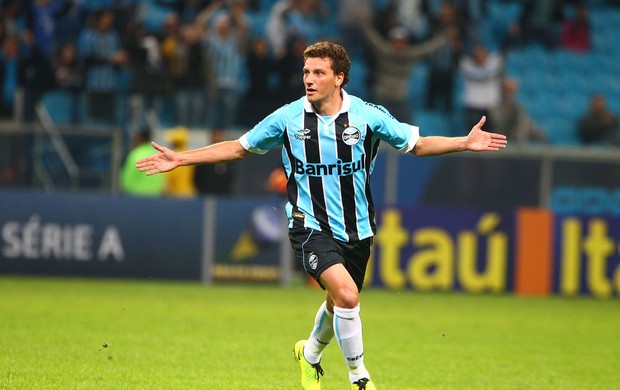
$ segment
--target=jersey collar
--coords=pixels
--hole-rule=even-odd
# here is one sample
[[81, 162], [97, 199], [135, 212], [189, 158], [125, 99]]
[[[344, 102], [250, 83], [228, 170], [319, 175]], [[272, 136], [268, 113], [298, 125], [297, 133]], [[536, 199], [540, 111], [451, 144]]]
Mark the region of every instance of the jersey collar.
[[[348, 95], [344, 89], [341, 89], [342, 96], [343, 100], [341, 108], [338, 113], [333, 116], [337, 117], [340, 113], [346, 112], [349, 110], [351, 103], [349, 95]], [[314, 109], [311, 104], [308, 100], [306, 96], [304, 96], [303, 99], [304, 110], [307, 112], [315, 112]]]

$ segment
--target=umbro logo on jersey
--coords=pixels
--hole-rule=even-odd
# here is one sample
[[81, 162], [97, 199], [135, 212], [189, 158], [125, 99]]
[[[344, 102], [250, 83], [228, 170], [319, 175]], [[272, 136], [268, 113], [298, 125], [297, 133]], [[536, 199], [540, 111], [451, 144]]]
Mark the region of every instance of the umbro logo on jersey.
[[296, 134], [294, 134], [294, 137], [299, 140], [304, 141], [311, 138], [311, 137], [309, 134], [311, 130], [306, 128], [302, 129], [298, 129]]

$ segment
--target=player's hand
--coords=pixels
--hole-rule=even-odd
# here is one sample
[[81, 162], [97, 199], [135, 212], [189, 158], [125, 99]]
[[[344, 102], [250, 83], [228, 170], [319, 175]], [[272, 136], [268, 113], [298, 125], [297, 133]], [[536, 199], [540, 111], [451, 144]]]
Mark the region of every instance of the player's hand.
[[141, 159], [136, 162], [136, 168], [141, 172], [146, 172], [146, 175], [149, 176], [158, 173], [168, 172], [174, 169], [180, 165], [180, 161], [176, 152], [164, 146], [159, 145], [152, 141], [152, 147], [159, 151], [157, 154]]
[[486, 116], [483, 116], [479, 122], [471, 130], [466, 139], [466, 144], [467, 150], [474, 151], [497, 151], [506, 147], [507, 143], [506, 135], [487, 132], [482, 130], [482, 126], [486, 121]]

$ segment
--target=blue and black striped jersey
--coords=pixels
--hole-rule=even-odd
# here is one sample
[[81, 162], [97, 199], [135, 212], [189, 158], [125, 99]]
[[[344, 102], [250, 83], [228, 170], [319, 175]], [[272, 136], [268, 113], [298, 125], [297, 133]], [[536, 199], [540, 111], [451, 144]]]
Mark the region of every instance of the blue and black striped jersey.
[[338, 114], [328, 117], [317, 115], [305, 97], [284, 106], [272, 113], [240, 138], [241, 145], [250, 152], [262, 154], [277, 146], [282, 145], [282, 160], [288, 180], [287, 185], [288, 202], [286, 210], [290, 228], [295, 227], [311, 228], [325, 232], [342, 241], [357, 241], [372, 236], [376, 232], [374, 209], [370, 187], [370, 179], [381, 140], [404, 152], [411, 151], [419, 138], [418, 127], [399, 122], [383, 108], [366, 102], [343, 91], [343, 106]]

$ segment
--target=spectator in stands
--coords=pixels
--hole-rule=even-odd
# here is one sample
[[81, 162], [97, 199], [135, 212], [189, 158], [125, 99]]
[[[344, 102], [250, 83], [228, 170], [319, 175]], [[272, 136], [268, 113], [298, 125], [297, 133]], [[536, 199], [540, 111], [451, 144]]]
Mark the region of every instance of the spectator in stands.
[[591, 145], [604, 144], [611, 145], [620, 146], [620, 137], [618, 131], [618, 118], [614, 113], [609, 110], [605, 96], [603, 94], [597, 93], [592, 96], [590, 100], [590, 105], [589, 109], [579, 120], [577, 128], [577, 133], [583, 145]]
[[277, 58], [283, 57], [286, 53], [286, 44], [294, 37], [299, 37], [308, 42], [314, 42], [329, 35], [330, 29], [330, 20], [328, 17], [328, 9], [323, 0], [280, 0], [274, 3], [270, 11], [266, 28], [267, 37], [271, 48]]
[[465, 126], [477, 123], [481, 116], [487, 116], [487, 126], [493, 127], [489, 115], [490, 111], [500, 103], [504, 69], [504, 60], [502, 56], [498, 54], [488, 52], [486, 47], [482, 44], [476, 44], [471, 51], [471, 55], [466, 57], [461, 60], [459, 67], [464, 80], [464, 92], [463, 103], [465, 110]]
[[78, 51], [85, 70], [85, 86], [88, 97], [88, 113], [90, 118], [110, 122], [116, 122], [116, 105], [115, 96], [119, 88], [118, 68], [125, 65], [128, 59], [126, 51], [122, 48], [119, 33], [113, 29], [114, 18], [111, 11], [105, 9], [97, 12], [94, 26], [84, 28], [78, 38]]
[[339, 0], [338, 5], [337, 17], [338, 23], [338, 40], [342, 46], [344, 46], [352, 57], [362, 57], [364, 48], [363, 40], [358, 39], [362, 33], [358, 22], [357, 15], [360, 11], [369, 14], [373, 11], [373, 0]]
[[282, 58], [286, 53], [286, 46], [288, 38], [286, 19], [286, 14], [290, 9], [292, 5], [292, 0], [277, 0], [271, 7], [265, 28], [266, 36], [270, 49], [276, 58]]
[[394, 117], [403, 122], [412, 123], [412, 105], [409, 99], [409, 76], [414, 65], [423, 58], [429, 55], [441, 47], [445, 42], [444, 35], [438, 35], [422, 43], [413, 45], [409, 44], [409, 33], [407, 29], [401, 26], [393, 28], [389, 33], [389, 40], [384, 39], [376, 30], [367, 15], [360, 15], [360, 23], [371, 50], [376, 59], [375, 63], [374, 80], [372, 86], [372, 95], [375, 103], [384, 106]]
[[120, 186], [121, 192], [128, 195], [145, 196], [150, 196], [154, 197], [163, 195], [165, 190], [166, 182], [166, 178], [163, 174], [159, 177], [147, 176], [140, 174], [136, 174], [135, 164], [138, 160], [151, 154], [151, 130], [145, 127], [135, 133], [133, 137], [133, 146], [122, 166], [120, 173]]
[[81, 91], [83, 87], [84, 73], [82, 68], [78, 60], [77, 50], [76, 45], [72, 42], [67, 42], [61, 46], [57, 55], [53, 62], [55, 81], [57, 88], [71, 95], [71, 102], [70, 113], [71, 123], [76, 124], [80, 122], [80, 101]]
[[[59, 50], [60, 46], [70, 42], [75, 42], [75, 40], [84, 27], [86, 22], [88, 13], [84, 7], [84, 1], [76, 0], [68, 0], [67, 9], [58, 15], [55, 19], [54, 33], [55, 41], [54, 47]], [[121, 20], [124, 29], [129, 23]], [[123, 3], [129, 3], [126, 1], [120, 1]], [[117, 18], [114, 19], [118, 22]], [[125, 5], [126, 8], [129, 5]]]
[[288, 43], [284, 56], [277, 62], [278, 82], [277, 97], [279, 105], [284, 104], [305, 93], [305, 90], [302, 79], [299, 75], [299, 67], [303, 62], [303, 53], [308, 44], [302, 37], [292, 37]]
[[397, 0], [395, 5], [396, 9], [396, 15], [397, 24], [408, 29], [408, 34], [412, 41], [417, 42], [427, 39], [431, 33], [431, 23], [427, 13], [425, 1], [421, 0]]
[[178, 15], [181, 24], [190, 24], [195, 21], [196, 17], [209, 3], [214, 3], [210, 0], [184, 0], [182, 1], [177, 1], [175, 14]]
[[2, 43], [5, 37], [12, 36], [19, 36], [23, 30], [27, 28], [27, 23], [26, 12], [24, 12], [25, 5], [19, 0], [5, 0], [0, 2], [0, 43]]
[[462, 20], [464, 31], [463, 40], [469, 45], [483, 40], [483, 30], [488, 12], [488, 4], [489, 0], [462, 0], [455, 3], [457, 9], [456, 13]]
[[0, 42], [1, 46], [0, 59], [0, 90], [1, 94], [0, 109], [0, 118], [13, 118], [14, 112], [14, 101], [17, 85], [19, 70], [19, 48], [20, 44], [18, 36], [13, 35], [8, 35]]
[[272, 57], [269, 52], [267, 41], [261, 37], [256, 37], [251, 41], [245, 63], [246, 71], [249, 79], [247, 88], [244, 95], [241, 110], [242, 113], [239, 124], [245, 126], [252, 126], [273, 111], [279, 104], [279, 100], [276, 100], [275, 89], [271, 81], [275, 75], [275, 69], [276, 65]]
[[142, 128], [133, 135], [133, 146], [121, 168], [120, 175], [120, 184], [121, 192], [126, 195], [149, 196], [162, 196], [166, 187], [166, 177], [162, 175], [154, 180], [152, 176], [136, 175], [135, 172], [136, 161], [148, 155], [151, 149], [151, 131], [147, 128]]
[[247, 13], [247, 0], [212, 0], [196, 17], [194, 23], [201, 29], [203, 34], [209, 34], [214, 27], [217, 21], [222, 19], [221, 16], [225, 14], [228, 18], [228, 29], [232, 31], [232, 35], [240, 36], [247, 39], [249, 33], [250, 19]]
[[[377, 5], [373, 11], [372, 22], [379, 34], [387, 40], [389, 31], [396, 27], [400, 26], [398, 11], [398, 2], [391, 0], [383, 3], [383, 6]], [[359, 24], [359, 19], [362, 18], [368, 17], [367, 9], [362, 8], [357, 10], [357, 21]]]
[[216, 99], [217, 91], [217, 85], [213, 68], [209, 54], [202, 44], [200, 30], [195, 25], [190, 24], [181, 26], [180, 35], [180, 40], [173, 55], [176, 63], [176, 67], [173, 79], [177, 123], [191, 128], [204, 128], [207, 123], [207, 117], [205, 109], [207, 98]]
[[329, 16], [329, 10], [324, 0], [293, 0], [293, 7], [287, 17], [288, 23], [289, 35], [295, 35], [303, 37], [308, 42], [315, 42], [330, 36], [332, 19]]
[[459, 14], [459, 11], [454, 3], [448, 2], [442, 2], [439, 7], [436, 14], [431, 17], [431, 33], [435, 34], [452, 29], [456, 29], [456, 32], [464, 44], [467, 37], [464, 19], [462, 15]]
[[132, 71], [132, 79], [130, 105], [131, 105], [132, 127], [139, 127], [144, 125], [147, 112], [161, 112], [164, 94], [169, 91], [169, 82], [160, 46], [160, 42], [154, 34], [150, 33], [140, 24], [133, 22], [128, 29], [128, 39], [127, 43], [128, 63]]
[[[194, 197], [197, 193], [194, 180], [196, 166], [188, 166], [187, 169], [179, 169], [178, 172], [170, 172], [166, 176], [166, 187], [165, 194], [169, 196], [178, 197]], [[177, 127], [165, 133], [166, 140], [170, 143], [172, 149], [178, 152], [184, 151], [188, 149], [189, 135], [188, 129], [184, 127]]]
[[508, 140], [516, 143], [522, 145], [528, 142], [535, 141], [542, 142], [546, 141], [546, 134], [535, 125], [525, 109], [516, 99], [519, 85], [517, 81], [513, 79], [505, 79], [502, 88], [502, 99], [500, 104], [491, 109], [489, 115], [491, 127], [491, 131], [506, 135]]
[[178, 15], [174, 14], [170, 14], [164, 19], [162, 28], [160, 49], [164, 63], [166, 68], [166, 72], [171, 78], [173, 80], [176, 74], [180, 73], [178, 58], [176, 55], [181, 40], [180, 31], [180, 23]]
[[463, 45], [459, 30], [456, 26], [448, 26], [446, 29], [446, 42], [433, 53], [429, 57], [429, 70], [426, 89], [426, 105], [428, 109], [435, 109], [438, 103], [441, 109], [449, 113], [453, 111], [453, 101], [455, 80], [458, 73], [458, 66], [463, 50]]
[[246, 46], [247, 26], [243, 28], [238, 27], [234, 29], [231, 28], [231, 16], [226, 13], [220, 13], [214, 21], [213, 26], [207, 34], [206, 41], [209, 55], [212, 61], [217, 87], [217, 92], [214, 100], [210, 102], [210, 106], [213, 111], [212, 122], [212, 128], [222, 130], [229, 129], [234, 125], [241, 93], [241, 78]]
[[567, 19], [563, 22], [561, 34], [561, 44], [563, 48], [577, 52], [584, 52], [589, 50], [591, 46], [590, 31], [590, 25], [587, 4], [584, 1], [576, 6], [573, 18]]
[[512, 37], [511, 40], [513, 45], [528, 45], [535, 42], [541, 43], [546, 47], [551, 49], [557, 47], [559, 40], [560, 30], [563, 19], [563, 0], [524, 0], [523, 8], [518, 23], [511, 28]]
[[56, 44], [56, 20], [71, 8], [72, 4], [72, 0], [32, 0], [29, 9], [27, 9], [29, 17], [29, 28], [33, 32], [35, 44], [41, 53], [51, 60], [57, 49]]
[[[33, 135], [26, 133], [7, 138], [3, 137], [0, 143], [0, 164], [2, 168], [0, 172], [0, 184], [8, 185], [31, 186], [33, 174], [32, 155]], [[14, 102], [16, 89], [21, 67], [19, 55], [20, 41], [18, 36], [9, 33], [0, 43], [0, 119], [15, 119]]]
[[27, 122], [34, 121], [36, 106], [45, 93], [54, 87], [54, 74], [50, 58], [44, 53], [36, 43], [32, 30], [25, 30], [22, 34], [19, 56], [19, 84], [23, 91], [23, 119]]

